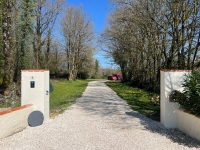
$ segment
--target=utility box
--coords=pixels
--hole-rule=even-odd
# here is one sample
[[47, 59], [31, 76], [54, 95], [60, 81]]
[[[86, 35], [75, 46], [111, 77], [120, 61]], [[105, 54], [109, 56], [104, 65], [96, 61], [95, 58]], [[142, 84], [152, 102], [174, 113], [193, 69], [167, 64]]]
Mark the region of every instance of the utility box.
[[48, 120], [49, 118], [49, 94], [50, 96], [49, 87], [49, 71], [47, 70], [22, 70], [21, 73], [21, 105], [32, 104], [34, 105], [34, 110], [39, 111], [44, 115], [44, 122]]

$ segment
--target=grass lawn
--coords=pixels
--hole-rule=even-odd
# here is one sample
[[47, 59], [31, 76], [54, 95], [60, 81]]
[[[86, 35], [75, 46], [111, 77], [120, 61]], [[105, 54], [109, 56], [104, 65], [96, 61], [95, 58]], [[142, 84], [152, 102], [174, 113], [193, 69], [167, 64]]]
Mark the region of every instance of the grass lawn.
[[52, 118], [63, 112], [70, 106], [74, 103], [76, 98], [81, 97], [82, 93], [84, 92], [88, 84], [91, 80], [84, 80], [68, 81], [65, 79], [52, 79], [51, 82], [54, 88], [54, 90], [50, 95], [50, 117], [52, 117]]
[[[150, 99], [157, 97], [158, 95], [154, 93], [147, 92], [143, 90], [129, 86], [128, 84], [124, 84], [117, 81], [110, 81], [105, 83], [118, 94], [122, 99], [126, 100], [130, 107], [130, 108], [143, 114], [154, 120], [159, 120], [160, 118], [160, 108], [159, 104], [153, 103]], [[65, 79], [51, 79], [51, 82], [54, 88], [54, 90], [50, 95], [50, 117], [53, 118], [64, 111], [75, 102], [76, 98], [81, 97], [83, 92], [84, 92], [88, 84], [88, 82], [97, 80], [98, 79], [88, 80], [83, 80], [69, 81]], [[0, 107], [6, 107], [4, 106], [3, 106], [0, 102]]]
[[152, 119], [155, 120], [159, 121], [160, 119], [160, 105], [157, 103], [151, 101], [150, 99], [155, 98], [160, 95], [158, 95], [154, 93], [148, 92], [141, 89], [129, 86], [129, 84], [126, 84], [118, 82], [108, 81], [110, 82], [106, 82], [107, 87], [108, 86], [116, 92], [118, 96], [119, 96], [123, 99], [126, 100], [132, 110], [138, 111], [139, 113], [143, 114]]

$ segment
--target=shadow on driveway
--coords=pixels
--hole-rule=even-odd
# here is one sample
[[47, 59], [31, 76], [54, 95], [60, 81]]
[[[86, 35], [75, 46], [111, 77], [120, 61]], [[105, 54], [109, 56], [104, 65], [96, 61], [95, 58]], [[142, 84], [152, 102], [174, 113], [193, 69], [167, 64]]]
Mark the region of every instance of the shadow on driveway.
[[76, 104], [79, 108], [83, 109], [89, 115], [97, 115], [104, 119], [113, 124], [115, 128], [124, 129], [134, 128], [138, 128], [143, 130], [147, 130], [151, 132], [160, 134], [161, 135], [166, 137], [172, 141], [179, 144], [179, 145], [183, 145], [192, 148], [200, 148], [200, 142], [196, 140], [185, 134], [177, 129], [168, 129], [163, 126], [160, 122], [156, 121], [154, 121], [141, 114], [130, 109], [127, 103], [116, 95], [116, 93], [114, 92], [103, 83], [101, 82], [91, 82], [88, 86], [82, 97], [77, 99]]

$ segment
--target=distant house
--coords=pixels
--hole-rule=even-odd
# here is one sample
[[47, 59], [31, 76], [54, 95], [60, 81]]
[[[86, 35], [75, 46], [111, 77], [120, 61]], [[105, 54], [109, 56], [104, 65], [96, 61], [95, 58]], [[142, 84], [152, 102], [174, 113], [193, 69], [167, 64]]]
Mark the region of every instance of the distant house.
[[112, 74], [112, 76], [108, 76], [108, 80], [120, 80], [121, 76], [120, 74]]

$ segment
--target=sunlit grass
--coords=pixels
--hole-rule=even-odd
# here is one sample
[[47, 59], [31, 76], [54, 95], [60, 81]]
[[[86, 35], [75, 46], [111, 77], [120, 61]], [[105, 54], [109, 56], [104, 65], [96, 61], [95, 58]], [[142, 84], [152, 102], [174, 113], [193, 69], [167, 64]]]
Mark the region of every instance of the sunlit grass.
[[144, 90], [130, 86], [129, 84], [125, 84], [120, 82], [106, 82], [106, 86], [107, 85], [117, 93], [122, 99], [126, 100], [131, 109], [143, 114], [150, 118], [155, 120], [159, 120], [160, 116], [160, 105], [157, 103], [152, 102], [150, 99], [157, 97], [158, 97], [158, 95], [154, 93], [148, 92]]
[[50, 95], [50, 110], [51, 114], [50, 115], [51, 117], [55, 117], [57, 115], [61, 113], [65, 110], [75, 102], [76, 98], [81, 97], [88, 84], [91, 80], [82, 80], [70, 81], [63, 79], [58, 79], [60, 80], [53, 79], [55, 80], [51, 80], [51, 82], [54, 88], [54, 90]]

